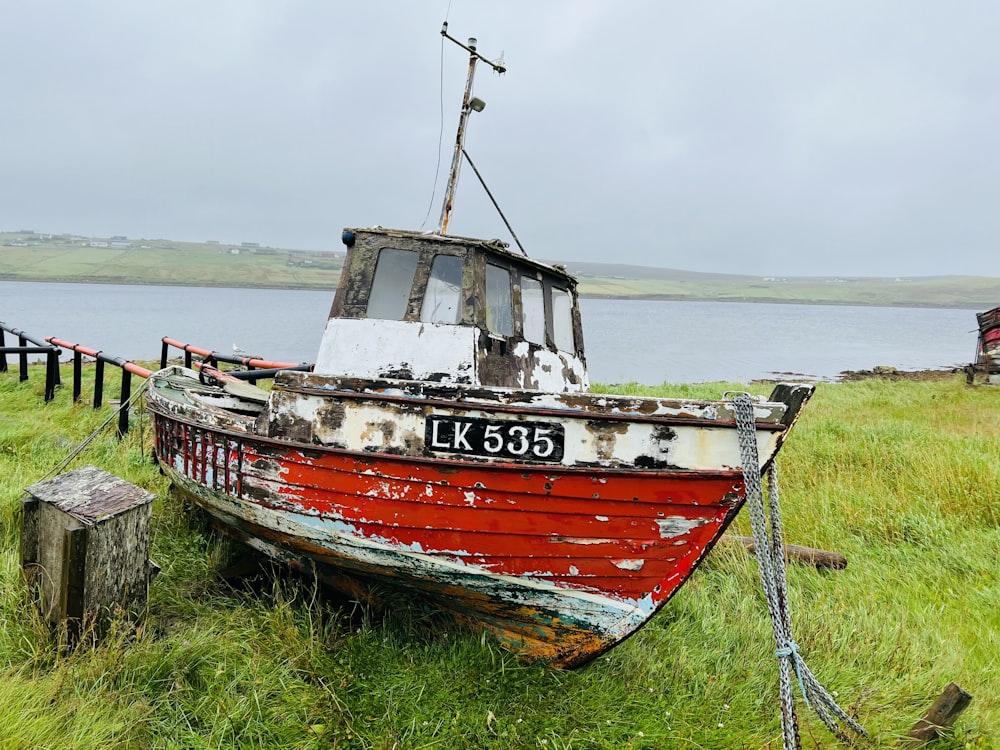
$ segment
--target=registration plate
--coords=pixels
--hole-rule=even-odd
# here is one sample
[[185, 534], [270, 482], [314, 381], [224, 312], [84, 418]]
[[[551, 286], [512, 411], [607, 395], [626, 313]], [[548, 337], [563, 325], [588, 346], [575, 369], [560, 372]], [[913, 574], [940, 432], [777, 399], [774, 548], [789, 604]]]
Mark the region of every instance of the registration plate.
[[564, 429], [562, 424], [549, 422], [492, 420], [479, 418], [444, 416], [429, 416], [425, 423], [425, 446], [432, 451], [466, 454], [484, 457], [496, 457], [525, 460], [557, 462], [562, 460], [564, 453]]

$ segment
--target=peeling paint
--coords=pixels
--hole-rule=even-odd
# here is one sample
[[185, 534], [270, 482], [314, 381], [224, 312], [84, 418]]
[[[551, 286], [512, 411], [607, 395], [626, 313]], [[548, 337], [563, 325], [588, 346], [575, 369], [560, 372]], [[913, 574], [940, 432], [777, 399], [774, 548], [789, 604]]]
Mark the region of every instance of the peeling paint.
[[622, 559], [620, 560], [613, 560], [611, 561], [618, 569], [636, 572], [641, 571], [646, 561], [642, 559]]
[[671, 516], [666, 518], [656, 519], [656, 524], [658, 525], [661, 538], [667, 539], [686, 534], [695, 528], [704, 525], [703, 519], [697, 518], [694, 519], [681, 516]]
[[[532, 658], [563, 667], [584, 663], [621, 640], [651, 617], [689, 576], [739, 509], [743, 493], [734, 426], [726, 418], [727, 406], [585, 394], [542, 394], [510, 389], [355, 379], [300, 373], [279, 376], [259, 419], [204, 405], [209, 387], [184, 368], [168, 368], [152, 378], [149, 396], [157, 455], [171, 480], [237, 535], [279, 559], [319, 567], [350, 592], [363, 585], [402, 586], [423, 592], [460, 617], [480, 622], [502, 642]], [[558, 421], [566, 432], [565, 453], [559, 462], [482, 458], [475, 456], [425, 455], [423, 422], [431, 414], [457, 414], [522, 424]], [[757, 409], [769, 419], [757, 433], [764, 463], [774, 455], [786, 430], [784, 405], [763, 403]], [[642, 468], [639, 458], [657, 456], [670, 466]], [[594, 447], [600, 436], [606, 436], [603, 458]]]

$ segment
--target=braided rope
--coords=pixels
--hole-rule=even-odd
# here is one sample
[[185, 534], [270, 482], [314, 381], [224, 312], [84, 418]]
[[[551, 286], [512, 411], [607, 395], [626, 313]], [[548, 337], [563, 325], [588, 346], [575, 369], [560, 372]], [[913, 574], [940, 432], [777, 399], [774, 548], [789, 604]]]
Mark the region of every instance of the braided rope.
[[63, 460], [37, 481], [39, 482], [59, 474], [81, 453], [93, 442], [101, 432], [116, 421], [123, 409], [127, 409], [144, 394], [149, 384], [149, 379], [142, 381], [141, 385], [132, 393], [128, 399], [112, 412], [108, 419], [97, 428], [72, 451]]
[[806, 705], [812, 708], [831, 732], [845, 743], [854, 744], [844, 727], [849, 728], [859, 736], [868, 737], [864, 728], [847, 714], [818, 681], [806, 664], [791, 634], [791, 616], [788, 602], [781, 527], [777, 467], [773, 461], [768, 473], [768, 506], [766, 515], [764, 502], [752, 399], [746, 394], [735, 394], [733, 400], [744, 480], [747, 509], [750, 517], [760, 578], [772, 624], [779, 664], [779, 694], [785, 750], [796, 750], [801, 746], [792, 690], [791, 675], [793, 668]]

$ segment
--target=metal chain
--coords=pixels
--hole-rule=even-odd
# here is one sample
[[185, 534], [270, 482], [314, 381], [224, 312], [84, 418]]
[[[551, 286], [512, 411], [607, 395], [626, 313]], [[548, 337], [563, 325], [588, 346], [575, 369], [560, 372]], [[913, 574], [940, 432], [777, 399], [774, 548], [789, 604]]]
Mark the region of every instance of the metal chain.
[[[858, 735], [868, 737], [866, 730], [845, 712], [819, 682], [805, 663], [791, 634], [791, 619], [785, 572], [776, 463], [772, 462], [768, 472], [768, 514], [765, 513], [752, 398], [746, 393], [734, 395], [733, 400], [744, 480], [746, 504], [750, 518], [760, 578], [772, 624], [779, 664], [779, 694], [785, 750], [799, 750], [800, 740], [792, 690], [791, 674], [794, 669], [799, 687], [807, 706], [812, 708], [832, 733], [847, 744], [854, 744], [853, 740], [839, 724], [838, 720]], [[768, 530], [768, 515], [770, 522], [770, 534]]]

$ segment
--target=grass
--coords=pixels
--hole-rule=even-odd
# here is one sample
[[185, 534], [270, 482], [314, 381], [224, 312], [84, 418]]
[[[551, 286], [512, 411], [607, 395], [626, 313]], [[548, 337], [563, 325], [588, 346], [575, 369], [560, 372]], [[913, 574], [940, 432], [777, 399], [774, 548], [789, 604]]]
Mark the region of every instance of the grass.
[[[39, 480], [110, 414], [72, 403], [67, 388], [43, 406], [41, 368], [22, 384], [14, 371], [0, 375], [0, 730], [3, 748], [617, 748], [780, 748], [774, 647], [753, 560], [736, 544], [721, 544], [663, 612], [631, 639], [584, 669], [564, 673], [522, 664], [478, 633], [459, 628], [420, 601], [403, 601], [383, 614], [346, 602], [277, 569], [242, 586], [228, 585], [218, 575], [236, 549], [207, 531], [200, 519], [169, 494], [167, 485], [148, 459], [148, 420], [139, 412], [125, 441], [103, 434], [74, 462], [98, 465], [155, 492], [153, 558], [164, 568], [151, 587], [148, 609], [137, 628], [121, 622], [101, 644], [61, 652], [21, 582], [18, 558], [19, 508], [23, 488]], [[937, 748], [1000, 747], [1000, 404], [996, 387], [968, 387], [958, 378], [927, 382], [865, 381], [820, 385], [781, 455], [785, 541], [841, 551], [850, 559], [846, 570], [828, 573], [791, 565], [789, 583], [794, 635], [810, 667], [872, 734], [878, 747], [892, 743], [914, 723], [948, 682], [958, 681], [975, 699]], [[624, 392], [709, 397], [747, 386], [728, 384], [621, 386]], [[832, 748], [841, 746], [799, 700], [798, 707], [804, 747]]]

